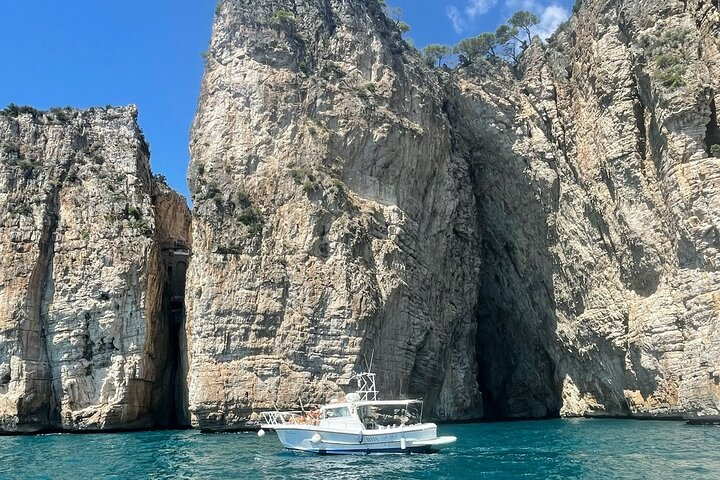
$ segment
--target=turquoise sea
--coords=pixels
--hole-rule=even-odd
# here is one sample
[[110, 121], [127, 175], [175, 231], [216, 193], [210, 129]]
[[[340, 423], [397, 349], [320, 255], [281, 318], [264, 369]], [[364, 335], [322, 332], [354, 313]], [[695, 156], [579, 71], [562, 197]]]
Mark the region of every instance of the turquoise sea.
[[611, 479], [720, 479], [720, 427], [688, 426], [681, 422], [636, 421], [628, 420], [548, 420], [544, 421], [441, 425], [438, 434], [459, 436], [456, 444], [438, 454], [348, 456], [318, 456], [284, 451], [273, 433], [261, 438], [249, 433], [221, 434], [204, 434], [194, 431], [168, 431], [83, 435], [56, 434], [18, 437], [0, 437], [0, 478], [7, 479], [190, 479], [331, 479], [505, 479], [509, 478], [538, 479], [556, 478]]

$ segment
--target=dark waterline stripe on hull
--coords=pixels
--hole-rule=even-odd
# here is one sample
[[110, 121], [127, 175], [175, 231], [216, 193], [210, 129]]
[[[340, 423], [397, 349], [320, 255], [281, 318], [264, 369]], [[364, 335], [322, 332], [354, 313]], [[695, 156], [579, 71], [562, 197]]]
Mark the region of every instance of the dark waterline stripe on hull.
[[383, 454], [389, 454], [396, 453], [400, 454], [421, 453], [432, 453], [432, 446], [423, 446], [421, 447], [408, 447], [404, 450], [397, 448], [375, 449], [351, 449], [337, 450], [319, 449], [318, 451], [287, 448], [287, 450], [305, 453], [313, 453], [323, 455], [339, 455], [343, 454], [358, 455]]

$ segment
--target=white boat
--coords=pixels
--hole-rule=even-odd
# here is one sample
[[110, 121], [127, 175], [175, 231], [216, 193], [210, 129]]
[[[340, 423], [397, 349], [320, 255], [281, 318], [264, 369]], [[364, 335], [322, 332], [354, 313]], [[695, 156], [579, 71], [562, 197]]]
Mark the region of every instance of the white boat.
[[358, 383], [358, 390], [346, 396], [345, 401], [327, 404], [314, 411], [274, 411], [262, 412], [264, 421], [258, 434], [262, 437], [266, 429], [275, 431], [284, 447], [293, 450], [323, 454], [356, 454], [428, 452], [457, 441], [455, 436], [437, 436], [437, 426], [433, 423], [422, 423], [423, 402], [419, 400], [377, 400], [377, 391], [375, 387], [375, 373], [361, 373], [354, 377]]

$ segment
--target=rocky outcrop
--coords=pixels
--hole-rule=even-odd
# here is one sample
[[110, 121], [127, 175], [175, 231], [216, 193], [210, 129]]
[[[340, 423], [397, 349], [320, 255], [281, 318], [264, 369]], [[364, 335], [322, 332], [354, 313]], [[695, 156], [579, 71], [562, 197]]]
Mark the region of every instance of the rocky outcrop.
[[154, 202], [184, 206], [184, 200], [153, 180], [149, 168], [149, 151], [136, 122], [135, 107], [86, 110], [55, 109], [48, 112], [10, 106], [0, 116], [0, 302], [0, 431], [27, 432], [51, 429], [90, 430], [148, 427], [167, 424], [174, 400], [166, 373], [174, 359], [168, 357], [168, 322], [162, 310], [166, 276], [161, 253], [161, 241], [189, 228], [186, 208], [178, 226], [156, 216]]
[[720, 413], [720, 349], [718, 342], [720, 279], [718, 260], [720, 214], [720, 168], [716, 106], [718, 83], [718, 9], [697, 1], [670, 7], [665, 2], [598, 1], [584, 3], [578, 14], [544, 47], [536, 43], [525, 54], [521, 81], [496, 71], [460, 74], [453, 126], [458, 130], [466, 157], [478, 173], [475, 185], [484, 241], [478, 343], [482, 389], [499, 416], [532, 416], [558, 412], [562, 415], [630, 415], [644, 418]]
[[456, 153], [444, 106], [445, 92], [430, 69], [404, 44], [396, 27], [385, 16], [378, 2], [331, 1], [313, 2], [239, 0], [222, 2], [216, 19], [198, 111], [192, 131], [190, 178], [194, 206], [193, 257], [188, 277], [189, 405], [193, 425], [208, 429], [239, 426], [259, 410], [318, 403], [343, 394], [353, 374], [372, 361], [383, 394], [425, 395], [430, 414], [443, 419], [479, 416], [474, 344], [479, 265], [477, 220], [467, 163]]
[[184, 200], [149, 172], [147, 147], [135, 121], [135, 108], [37, 111], [13, 106], [0, 117], [0, 431], [27, 432], [49, 429], [94, 430], [188, 424], [207, 430], [243, 428], [260, 410], [322, 403], [351, 390], [353, 373], [372, 365], [384, 396], [423, 396], [429, 418], [584, 416], [668, 417], [720, 415], [720, 167], [718, 7], [695, 0], [669, 5], [658, 0], [585, 0], [571, 20], [544, 45], [536, 38], [515, 68], [497, 60], [451, 70], [427, 67], [374, 0], [223, 0], [219, 5], [191, 142], [190, 183], [194, 207], [192, 222]]
[[373, 2], [248, 2], [237, 0], [220, 4], [192, 138], [191, 180], [194, 198], [196, 254], [189, 277], [189, 404], [193, 423], [206, 429], [239, 425], [261, 408], [318, 402], [338, 394], [373, 352], [384, 393], [424, 395], [435, 418], [461, 418], [479, 415], [481, 397], [488, 416], [519, 417], [594, 415], [674, 416], [691, 413], [716, 414], [720, 403], [718, 367], [718, 161], [720, 137], [716, 119], [718, 10], [697, 1], [672, 6], [650, 1], [588, 1], [546, 46], [537, 41], [526, 51], [517, 70], [490, 63], [443, 73], [425, 68]]

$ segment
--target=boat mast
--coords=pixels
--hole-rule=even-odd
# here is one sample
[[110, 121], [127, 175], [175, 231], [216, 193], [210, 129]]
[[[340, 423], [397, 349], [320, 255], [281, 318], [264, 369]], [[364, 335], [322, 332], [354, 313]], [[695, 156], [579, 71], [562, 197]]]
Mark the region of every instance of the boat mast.
[[360, 401], [376, 401], [378, 392], [376, 388], [375, 373], [363, 372], [353, 376], [357, 381], [357, 388], [356, 392], [360, 397]]

